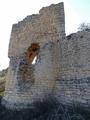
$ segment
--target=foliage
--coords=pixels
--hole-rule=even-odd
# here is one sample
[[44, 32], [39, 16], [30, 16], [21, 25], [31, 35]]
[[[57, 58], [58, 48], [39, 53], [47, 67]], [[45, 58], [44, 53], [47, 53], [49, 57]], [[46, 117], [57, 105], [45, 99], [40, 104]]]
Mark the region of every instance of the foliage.
[[63, 105], [59, 103], [54, 99], [46, 99], [48, 100], [39, 101], [33, 104], [34, 106], [34, 108], [25, 110], [15, 111], [5, 109], [4, 107], [0, 105], [0, 120], [90, 120], [90, 111], [83, 109], [85, 108], [79, 107], [74, 107], [76, 106], [71, 107]]
[[8, 69], [9, 68], [5, 69], [1, 71], [0, 72], [0, 78], [2, 78], [6, 76]]
[[0, 96], [3, 96], [5, 88], [5, 84], [7, 71], [9, 69], [5, 69], [1, 71], [0, 72]]
[[0, 96], [2, 96], [4, 92], [5, 88], [5, 79], [6, 78], [2, 77], [0, 79]]
[[90, 23], [81, 23], [79, 27], [78, 28], [79, 31], [85, 31], [89, 32], [90, 30]]

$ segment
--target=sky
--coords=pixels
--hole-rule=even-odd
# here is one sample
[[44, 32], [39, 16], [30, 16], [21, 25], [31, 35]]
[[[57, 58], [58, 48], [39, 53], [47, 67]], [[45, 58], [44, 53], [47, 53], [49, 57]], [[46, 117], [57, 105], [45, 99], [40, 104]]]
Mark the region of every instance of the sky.
[[37, 14], [42, 7], [49, 6], [49, 5], [54, 3], [55, 4], [60, 2], [64, 2], [65, 14], [65, 27], [67, 36], [69, 34], [77, 31], [77, 29], [81, 23], [85, 22], [86, 23], [90, 23], [90, 0], [0, 0], [0, 70], [7, 68], [9, 64], [8, 52], [8, 48], [10, 37], [11, 32], [12, 24], [17, 23], [17, 22], [22, 20], [23, 19], [28, 15], [35, 14]]

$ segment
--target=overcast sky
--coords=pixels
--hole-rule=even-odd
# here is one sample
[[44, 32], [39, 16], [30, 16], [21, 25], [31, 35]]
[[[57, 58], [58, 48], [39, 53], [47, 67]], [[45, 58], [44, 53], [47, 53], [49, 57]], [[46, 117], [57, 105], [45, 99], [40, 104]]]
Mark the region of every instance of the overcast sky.
[[76, 32], [79, 25], [79, 24], [83, 22], [90, 23], [90, 0], [0, 0], [0, 70], [5, 68], [8, 67], [9, 62], [8, 55], [8, 47], [10, 36], [12, 25], [12, 24], [16, 23], [24, 18], [28, 15], [34, 14], [39, 12], [40, 9], [45, 6], [49, 6], [50, 4], [55, 3], [64, 2], [65, 9], [65, 13], [66, 29], [66, 34], [69, 34], [73, 32]]

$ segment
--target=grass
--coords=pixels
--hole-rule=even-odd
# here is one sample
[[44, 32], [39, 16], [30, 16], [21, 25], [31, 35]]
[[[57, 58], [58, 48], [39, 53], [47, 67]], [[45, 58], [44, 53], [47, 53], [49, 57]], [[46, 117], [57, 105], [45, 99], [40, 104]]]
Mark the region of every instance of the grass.
[[6, 76], [0, 76], [0, 80], [5, 80], [6, 78]]

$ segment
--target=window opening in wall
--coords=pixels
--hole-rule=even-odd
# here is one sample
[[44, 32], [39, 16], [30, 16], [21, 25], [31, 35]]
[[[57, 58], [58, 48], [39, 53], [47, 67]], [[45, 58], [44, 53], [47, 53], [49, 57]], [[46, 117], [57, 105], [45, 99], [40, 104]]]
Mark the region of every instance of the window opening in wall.
[[26, 56], [27, 58], [28, 63], [31, 64], [35, 64], [37, 59], [38, 54], [40, 47], [38, 43], [32, 43], [30, 47], [28, 48]]
[[32, 64], [35, 64], [37, 59], [37, 56], [35, 56], [32, 62]]

